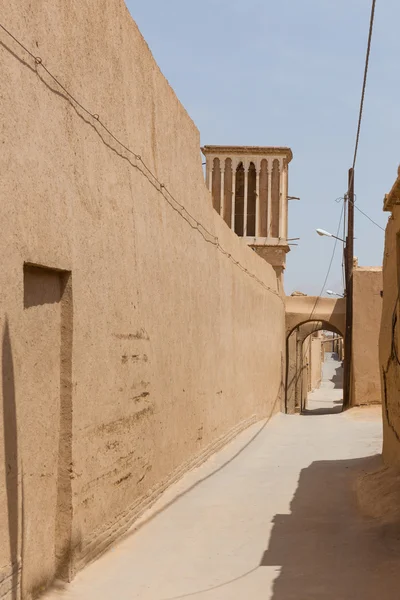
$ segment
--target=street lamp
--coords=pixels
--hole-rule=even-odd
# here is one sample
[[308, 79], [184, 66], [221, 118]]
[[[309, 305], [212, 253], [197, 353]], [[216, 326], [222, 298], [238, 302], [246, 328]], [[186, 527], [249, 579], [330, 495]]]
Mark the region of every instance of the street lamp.
[[333, 234], [322, 229], [316, 229], [317, 234], [321, 236], [333, 237], [334, 238], [344, 243], [345, 243], [345, 240], [336, 236]]
[[326, 293], [331, 296], [336, 296], [342, 298], [345, 296], [342, 294], [337, 293], [331, 290], [326, 290]]

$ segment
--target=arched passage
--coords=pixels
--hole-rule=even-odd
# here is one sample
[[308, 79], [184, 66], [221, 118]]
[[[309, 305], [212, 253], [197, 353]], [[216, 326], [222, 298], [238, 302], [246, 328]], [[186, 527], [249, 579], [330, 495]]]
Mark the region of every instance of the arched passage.
[[336, 332], [343, 336], [345, 332], [345, 314], [346, 302], [345, 298], [336, 299], [319, 297], [305, 296], [290, 296], [286, 298], [286, 335], [289, 336], [292, 331], [297, 327], [311, 321], [323, 321], [326, 325], [325, 329]]
[[330, 323], [322, 320], [310, 320], [293, 327], [287, 336], [286, 345], [286, 363], [285, 412], [289, 414], [293, 414], [297, 412], [303, 412], [306, 408], [307, 398], [309, 390], [309, 359], [311, 346], [313, 337], [321, 330], [330, 331], [342, 337], [342, 332]]

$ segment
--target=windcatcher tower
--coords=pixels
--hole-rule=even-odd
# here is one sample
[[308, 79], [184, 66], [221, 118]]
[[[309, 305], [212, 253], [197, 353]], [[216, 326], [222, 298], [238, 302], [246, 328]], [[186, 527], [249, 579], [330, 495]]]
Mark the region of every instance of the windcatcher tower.
[[206, 183], [211, 195], [214, 208], [221, 216], [229, 227], [263, 258], [273, 266], [280, 281], [285, 266], [286, 255], [289, 250], [288, 241], [288, 165], [292, 158], [291, 149], [284, 147], [214, 146], [207, 145], [201, 149], [206, 158]]

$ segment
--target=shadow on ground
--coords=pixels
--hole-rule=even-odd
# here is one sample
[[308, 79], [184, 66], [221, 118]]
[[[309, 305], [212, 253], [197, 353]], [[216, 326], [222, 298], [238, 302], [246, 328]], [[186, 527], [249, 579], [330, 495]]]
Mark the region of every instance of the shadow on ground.
[[272, 600], [375, 600], [379, 598], [386, 600], [398, 600], [400, 596], [399, 572], [400, 568], [400, 529], [365, 517], [358, 512], [354, 488], [357, 478], [365, 472], [379, 468], [380, 456], [352, 460], [315, 462], [301, 472], [298, 487], [291, 503], [291, 514], [279, 514], [275, 516], [269, 546], [262, 558], [260, 566], [275, 566], [280, 568], [280, 574], [274, 582]]
[[342, 412], [342, 401], [340, 401], [340, 405], [332, 407], [327, 408], [309, 409], [304, 409], [301, 414], [304, 416], [326, 415], [333, 414], [337, 414]]

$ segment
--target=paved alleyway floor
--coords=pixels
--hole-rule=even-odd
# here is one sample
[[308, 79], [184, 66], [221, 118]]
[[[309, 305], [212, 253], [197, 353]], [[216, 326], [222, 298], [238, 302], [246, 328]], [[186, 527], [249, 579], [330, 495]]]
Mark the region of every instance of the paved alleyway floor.
[[362, 473], [380, 467], [381, 421], [380, 408], [354, 409], [345, 413], [323, 414], [330, 410], [341, 410], [340, 364], [328, 357], [321, 389], [311, 394], [306, 415], [275, 415], [268, 424], [258, 423], [238, 436], [234, 441], [167, 491], [162, 498], [122, 540], [97, 561], [78, 574], [74, 582], [62, 590], [52, 590], [45, 598], [72, 600], [176, 600], [181, 599], [218, 600], [398, 600], [400, 596], [400, 536], [390, 527], [363, 515], [358, 508], [354, 485]]

